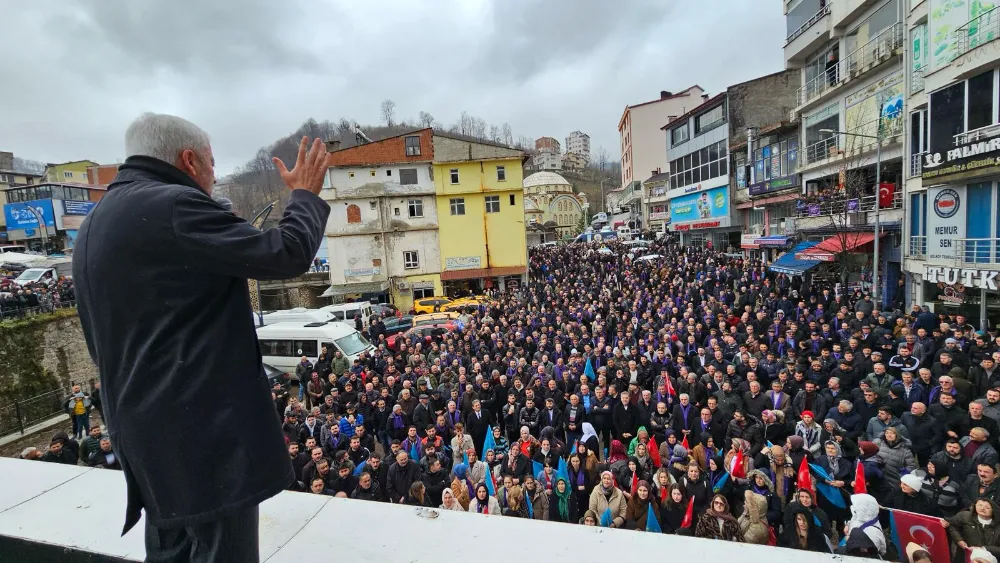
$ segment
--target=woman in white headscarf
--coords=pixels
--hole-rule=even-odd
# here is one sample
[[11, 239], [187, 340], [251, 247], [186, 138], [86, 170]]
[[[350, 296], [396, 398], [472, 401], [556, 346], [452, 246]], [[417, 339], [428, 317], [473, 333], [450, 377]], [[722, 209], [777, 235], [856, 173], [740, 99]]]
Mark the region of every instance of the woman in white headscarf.
[[862, 553], [856, 550], [869, 550], [873, 547], [881, 558], [885, 555], [887, 546], [882, 528], [879, 519], [879, 505], [875, 498], [867, 494], [856, 494], [851, 496], [851, 518], [847, 525], [847, 540], [845, 553], [855, 555]]
[[458, 500], [455, 498], [454, 494], [450, 488], [445, 488], [442, 492], [442, 503], [439, 509], [465, 512]]
[[600, 446], [598, 436], [592, 424], [588, 422], [584, 422], [582, 425], [583, 433], [579, 442], [585, 444], [588, 450], [596, 453], [599, 458]]

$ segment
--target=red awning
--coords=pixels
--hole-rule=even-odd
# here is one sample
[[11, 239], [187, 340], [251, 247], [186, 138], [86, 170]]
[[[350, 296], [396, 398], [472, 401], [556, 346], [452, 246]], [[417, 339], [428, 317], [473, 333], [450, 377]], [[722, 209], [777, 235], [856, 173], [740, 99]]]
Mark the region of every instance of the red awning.
[[810, 248], [798, 253], [795, 257], [799, 259], [817, 260], [829, 262], [834, 261], [837, 255], [846, 252], [851, 252], [862, 246], [871, 243], [874, 239], [874, 233], [870, 232], [843, 232], [833, 236]]

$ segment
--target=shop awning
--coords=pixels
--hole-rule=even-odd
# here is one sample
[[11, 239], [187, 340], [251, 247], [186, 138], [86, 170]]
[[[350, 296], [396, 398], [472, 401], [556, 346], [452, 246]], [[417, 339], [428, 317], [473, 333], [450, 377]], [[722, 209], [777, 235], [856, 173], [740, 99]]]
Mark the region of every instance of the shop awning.
[[380, 282], [372, 282], [356, 283], [331, 286], [319, 297], [330, 297], [342, 295], [370, 293], [376, 293], [388, 290], [388, 282], [382, 281]]
[[821, 263], [821, 261], [812, 259], [799, 259], [795, 256], [799, 253], [820, 244], [816, 242], [802, 242], [789, 251], [780, 256], [769, 266], [769, 270], [778, 273], [783, 273], [789, 275], [801, 275], [805, 272]]
[[874, 239], [874, 232], [843, 232], [826, 239], [813, 247], [797, 253], [797, 258], [808, 260], [818, 260], [828, 262], [834, 261], [837, 255], [847, 252], [851, 252], [862, 246], [871, 243]]
[[512, 266], [510, 267], [501, 267], [478, 269], [470, 269], [446, 271], [441, 272], [441, 281], [489, 278], [519, 275], [523, 274], [527, 272], [527, 266]]
[[771, 236], [760, 237], [756, 239], [755, 243], [762, 247], [781, 247], [786, 246], [789, 242], [790, 237], [781, 235], [769, 235]]

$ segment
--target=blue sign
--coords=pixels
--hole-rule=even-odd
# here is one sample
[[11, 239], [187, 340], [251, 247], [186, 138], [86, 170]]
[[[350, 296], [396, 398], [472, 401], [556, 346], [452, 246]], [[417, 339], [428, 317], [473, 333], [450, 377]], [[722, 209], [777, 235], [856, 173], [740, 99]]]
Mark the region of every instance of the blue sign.
[[67, 215], [86, 215], [93, 209], [96, 204], [89, 201], [63, 200], [64, 212]]
[[[694, 194], [678, 197], [670, 201], [670, 215], [672, 223], [697, 221], [728, 220], [729, 216], [729, 207], [728, 186], [722, 186]], [[719, 224], [713, 226], [728, 226], [728, 222], [724, 225]]]
[[[35, 214], [40, 215], [46, 227], [55, 227], [55, 216], [51, 199], [44, 199], [25, 202], [9, 203], [4, 205], [4, 214], [8, 230], [13, 229], [40, 228], [39, 223]], [[33, 214], [31, 210], [35, 210]]]

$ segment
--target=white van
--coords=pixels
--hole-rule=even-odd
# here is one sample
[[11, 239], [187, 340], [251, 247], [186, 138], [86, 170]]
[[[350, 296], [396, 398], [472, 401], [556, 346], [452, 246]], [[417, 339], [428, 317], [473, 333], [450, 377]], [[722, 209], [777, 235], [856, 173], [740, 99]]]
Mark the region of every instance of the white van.
[[360, 314], [363, 321], [364, 328], [368, 328], [371, 316], [375, 313], [370, 303], [366, 301], [355, 302], [326, 306], [319, 309], [321, 311], [333, 314], [334, 320], [345, 322], [353, 326], [355, 316]]
[[257, 333], [263, 363], [273, 366], [288, 373], [294, 377], [296, 367], [304, 355], [314, 363], [325, 345], [331, 354], [339, 349], [350, 362], [359, 357], [362, 352], [373, 352], [374, 348], [363, 335], [354, 329], [353, 325], [340, 322], [325, 322], [303, 323], [283, 322], [257, 328]]
[[[336, 320], [333, 314], [329, 312], [314, 309], [300, 308], [294, 308], [289, 310], [269, 311], [263, 312], [262, 316], [263, 322], [262, 326], [270, 325], [282, 322], [288, 322], [304, 324], [318, 322], [327, 322]], [[258, 319], [257, 314], [253, 313], [255, 325]]]

